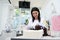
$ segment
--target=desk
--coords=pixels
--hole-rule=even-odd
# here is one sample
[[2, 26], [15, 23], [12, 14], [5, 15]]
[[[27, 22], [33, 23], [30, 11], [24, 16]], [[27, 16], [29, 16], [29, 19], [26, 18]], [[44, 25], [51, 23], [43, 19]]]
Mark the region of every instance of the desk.
[[21, 37], [15, 37], [10, 39], [13, 40], [60, 40], [60, 37], [52, 37], [50, 36], [51, 37], [48, 36], [42, 37], [38, 39], [39, 38], [33, 38], [23, 37], [22, 39], [22, 35]]
[[[42, 36], [43, 33], [43, 30], [40, 30], [38, 31], [36, 30], [34, 31], [34, 30], [25, 30], [23, 31], [23, 36], [13, 37], [13, 38], [11, 38], [11, 40], [59, 40], [60, 39], [60, 37], [52, 37], [52, 36]], [[35, 34], [35, 33], [37, 33]], [[30, 36], [30, 35], [32, 35]], [[36, 35], [37, 34], [37, 35]]]

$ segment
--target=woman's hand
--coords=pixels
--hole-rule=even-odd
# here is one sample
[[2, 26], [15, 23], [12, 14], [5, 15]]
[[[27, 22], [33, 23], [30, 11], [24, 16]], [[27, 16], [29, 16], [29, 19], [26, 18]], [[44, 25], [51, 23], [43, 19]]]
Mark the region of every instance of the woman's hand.
[[36, 25], [35, 28], [35, 30], [40, 30], [42, 26], [38, 25]]

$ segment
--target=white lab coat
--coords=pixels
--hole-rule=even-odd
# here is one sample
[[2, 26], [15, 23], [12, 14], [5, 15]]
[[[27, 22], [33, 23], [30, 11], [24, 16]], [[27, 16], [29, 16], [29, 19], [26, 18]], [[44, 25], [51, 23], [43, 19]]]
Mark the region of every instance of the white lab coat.
[[38, 20], [34, 20], [34, 22], [32, 22], [32, 19], [29, 19], [29, 22], [27, 26], [27, 29], [32, 28], [36, 29], [34, 28], [36, 27], [34, 26], [39, 25], [43, 27], [46, 27], [44, 23], [44, 19], [42, 17], [40, 23]]

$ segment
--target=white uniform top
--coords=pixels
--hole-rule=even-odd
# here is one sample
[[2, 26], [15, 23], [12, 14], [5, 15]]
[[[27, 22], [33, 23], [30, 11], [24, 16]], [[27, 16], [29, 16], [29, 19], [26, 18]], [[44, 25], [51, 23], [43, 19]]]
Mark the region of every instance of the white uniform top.
[[43, 21], [45, 20], [42, 18], [41, 19], [40, 23], [38, 20], [34, 20], [34, 21], [33, 23], [31, 18], [29, 21], [29, 22], [27, 26], [28, 30], [30, 28], [34, 28], [35, 30], [35, 26], [38, 25], [43, 26], [41, 27], [46, 27]]

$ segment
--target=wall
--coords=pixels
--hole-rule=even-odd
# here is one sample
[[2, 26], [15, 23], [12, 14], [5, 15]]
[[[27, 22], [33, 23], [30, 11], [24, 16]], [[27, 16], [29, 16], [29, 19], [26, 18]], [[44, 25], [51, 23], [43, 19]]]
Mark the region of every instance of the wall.
[[[32, 8], [33, 7], [37, 7], [41, 8], [45, 6], [49, 1], [50, 0], [24, 0], [26, 1], [30, 1], [31, 2], [30, 5], [31, 3], [30, 7]], [[19, 3], [17, 2], [21, 1], [25, 1], [23, 0], [11, 0], [12, 5], [16, 7], [19, 7]], [[32, 7], [32, 5], [33, 5], [33, 6]]]
[[[1, 12], [2, 14], [2, 5], [0, 1], [0, 19], [2, 15]], [[0, 20], [0, 27], [1, 29], [1, 18]], [[2, 30], [0, 30], [0, 31], [1, 31]]]
[[55, 15], [60, 15], [60, 10], [59, 12], [60, 8], [60, 5], [59, 7], [60, 2], [59, 4], [60, 0], [50, 0], [50, 1], [41, 11], [41, 13], [42, 17], [43, 17], [51, 22], [51, 17]]
[[7, 21], [9, 10], [9, 5], [8, 7], [9, 4], [7, 0], [3, 1], [5, 0], [0, 0], [0, 31], [4, 30], [5, 28], [6, 23]]
[[60, 0], [50, 0], [50, 2], [44, 7], [45, 8], [41, 10], [41, 14], [43, 18], [44, 17], [47, 21], [48, 19], [50, 23], [51, 33], [52, 36], [60, 36], [60, 31], [57, 31], [53, 30], [52, 23], [51, 24], [52, 20], [51, 22], [53, 16], [55, 16], [60, 15]]

